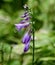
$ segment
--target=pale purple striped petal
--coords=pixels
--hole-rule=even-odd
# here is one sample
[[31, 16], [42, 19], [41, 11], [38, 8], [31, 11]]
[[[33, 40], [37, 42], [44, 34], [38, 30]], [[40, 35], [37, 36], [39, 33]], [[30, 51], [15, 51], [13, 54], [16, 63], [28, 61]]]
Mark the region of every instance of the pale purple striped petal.
[[26, 21], [27, 20], [23, 20], [19, 23], [25, 23]]
[[26, 27], [29, 26], [29, 22], [25, 23], [21, 24], [23, 23], [15, 24], [15, 25], [18, 31], [22, 30], [21, 29]]

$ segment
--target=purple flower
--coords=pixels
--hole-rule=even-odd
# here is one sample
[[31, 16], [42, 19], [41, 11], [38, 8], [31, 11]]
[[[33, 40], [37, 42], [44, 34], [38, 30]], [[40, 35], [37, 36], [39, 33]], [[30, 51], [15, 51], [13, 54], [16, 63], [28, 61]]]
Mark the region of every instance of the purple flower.
[[21, 23], [22, 24], [26, 22], [25, 20], [21, 20], [20, 24]]
[[29, 16], [25, 16], [27, 17], [24, 17], [23, 21], [22, 19], [20, 23], [24, 23], [28, 21], [30, 21], [28, 20], [32, 17]]
[[[15, 24], [16, 27], [19, 32], [22, 28], [27, 28], [30, 24], [31, 23], [27, 21], [29, 21], [31, 17], [29, 15], [28, 7], [25, 3], [24, 10], [25, 8], [25, 13], [20, 17], [24, 19], [22, 20], [21, 21], [19, 24]], [[25, 44], [24, 51], [25, 52], [27, 52], [30, 46], [31, 36], [31, 29], [29, 29], [29, 30], [24, 36], [22, 39], [22, 43]], [[30, 28], [31, 28], [31, 27], [30, 26]]]
[[23, 18], [29, 15], [29, 14], [30, 13], [26, 12], [20, 17]]
[[32, 17], [28, 16], [24, 18], [26, 21], [27, 21]]
[[25, 17], [23, 21], [22, 19], [20, 23], [24, 23], [29, 21], [28, 20], [31, 18], [29, 17]]
[[22, 30], [21, 29], [26, 27], [29, 26], [29, 22], [25, 22], [27, 23], [23, 23], [15, 24], [15, 25], [18, 31]]
[[22, 40], [22, 43], [27, 44], [31, 39], [31, 35], [28, 31], [24, 36]]
[[26, 44], [25, 43], [24, 52], [27, 52], [30, 46], [30, 42]]

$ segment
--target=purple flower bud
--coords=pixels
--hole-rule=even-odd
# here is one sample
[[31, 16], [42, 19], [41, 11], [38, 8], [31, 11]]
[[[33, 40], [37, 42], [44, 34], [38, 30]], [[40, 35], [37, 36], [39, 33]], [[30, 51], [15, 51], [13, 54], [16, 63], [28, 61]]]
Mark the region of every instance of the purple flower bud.
[[24, 23], [28, 21], [29, 21], [30, 17], [28, 16], [29, 17], [25, 17], [23, 21], [22, 19], [20, 23]]
[[29, 14], [30, 13], [26, 12], [20, 17], [23, 18], [29, 15]]
[[29, 14], [28, 11], [25, 11], [24, 15], [28, 15]]
[[27, 21], [23, 20], [20, 22], [21, 24], [26, 22]]
[[31, 39], [31, 35], [28, 31], [24, 36], [22, 40], [22, 43], [27, 44]]
[[32, 17], [28, 16], [24, 18], [26, 21], [27, 21]]
[[28, 27], [26, 26], [29, 26], [29, 22], [25, 23], [23, 23], [15, 24], [15, 25], [19, 32], [22, 28]]
[[29, 41], [26, 45], [25, 43], [24, 52], [27, 52], [30, 46], [30, 42]]

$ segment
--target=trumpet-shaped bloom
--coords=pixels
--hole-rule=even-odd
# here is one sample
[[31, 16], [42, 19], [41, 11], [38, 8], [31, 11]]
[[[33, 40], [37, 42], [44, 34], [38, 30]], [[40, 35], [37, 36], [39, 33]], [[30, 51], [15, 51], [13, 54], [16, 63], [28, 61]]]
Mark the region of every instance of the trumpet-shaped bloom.
[[30, 46], [30, 42], [29, 41], [26, 45], [25, 43], [24, 52], [27, 52]]
[[22, 40], [22, 43], [26, 44], [31, 40], [31, 36], [28, 31], [24, 36]]
[[18, 31], [22, 30], [21, 29], [26, 27], [29, 26], [29, 22], [25, 23], [21, 24], [23, 23], [15, 24], [15, 25]]

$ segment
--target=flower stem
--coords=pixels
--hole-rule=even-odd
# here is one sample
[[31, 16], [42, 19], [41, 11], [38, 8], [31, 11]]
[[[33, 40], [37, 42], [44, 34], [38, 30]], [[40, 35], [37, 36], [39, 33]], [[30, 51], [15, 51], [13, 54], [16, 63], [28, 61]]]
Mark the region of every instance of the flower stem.
[[32, 60], [33, 64], [34, 65], [34, 55], [35, 43], [34, 36], [35, 38], [34, 31], [34, 24], [33, 23], [35, 22], [32, 22], [33, 26], [32, 24], [33, 28], [32, 30], [33, 38], [33, 62]]
[[10, 53], [8, 63], [11, 59], [12, 48], [13, 48], [11, 44], [11, 46]]
[[34, 30], [33, 33], [33, 65], [34, 65], [34, 46], [35, 48], [34, 39]]

